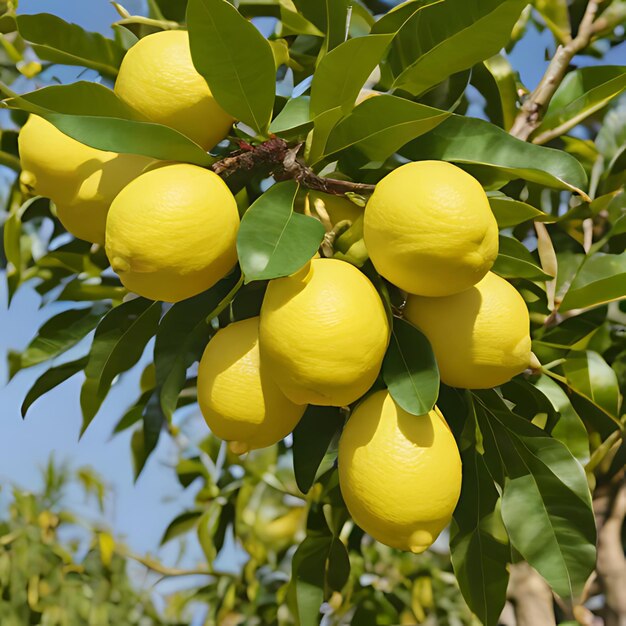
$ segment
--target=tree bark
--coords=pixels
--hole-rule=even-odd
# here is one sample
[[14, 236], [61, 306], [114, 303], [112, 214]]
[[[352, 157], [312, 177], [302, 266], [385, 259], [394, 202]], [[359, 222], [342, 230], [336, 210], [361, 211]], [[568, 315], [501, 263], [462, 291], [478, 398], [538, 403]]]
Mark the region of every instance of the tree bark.
[[552, 592], [547, 584], [540, 575], [525, 562], [521, 562], [511, 566], [508, 593], [509, 600], [513, 603], [516, 623], [517, 626], [556, 626]]
[[605, 598], [605, 604], [602, 614], [605, 626], [626, 626], [626, 561], [621, 537], [622, 529], [626, 515], [626, 484], [622, 476], [618, 482], [598, 486], [594, 500], [594, 508], [598, 530], [598, 543], [597, 572], [600, 585]]

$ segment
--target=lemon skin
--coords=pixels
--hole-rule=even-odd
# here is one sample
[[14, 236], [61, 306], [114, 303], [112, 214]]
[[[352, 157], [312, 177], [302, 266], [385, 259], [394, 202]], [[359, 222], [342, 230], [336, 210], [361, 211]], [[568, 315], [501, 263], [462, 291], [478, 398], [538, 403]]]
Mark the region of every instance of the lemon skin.
[[490, 271], [477, 285], [459, 294], [438, 298], [412, 296], [408, 298], [405, 310], [406, 318], [421, 329], [430, 341], [439, 367], [442, 382], [453, 387], [474, 389], [491, 388], [505, 383], [528, 367], [531, 360], [531, 340], [529, 332], [529, 314], [524, 300], [515, 288], [504, 279]]
[[329, 406], [345, 406], [355, 401], [369, 389], [378, 375], [389, 339], [389, 327], [382, 301], [368, 278], [352, 265], [340, 260], [322, 258], [314, 259], [295, 275], [270, 281], [261, 309], [260, 336], [261, 357], [267, 362], [278, 385], [292, 401], [302, 404], [308, 403]]
[[132, 292], [150, 299], [175, 302], [194, 296], [211, 287], [233, 267], [236, 261], [236, 239], [239, 222], [236, 200], [220, 177], [208, 170], [189, 164], [172, 164], [144, 173], [124, 188], [111, 204], [106, 227], [106, 251], [113, 270], [117, 272], [124, 286]]
[[462, 479], [461, 460], [455, 440], [445, 420], [437, 408], [422, 416], [411, 415], [396, 404], [387, 391], [377, 391], [359, 404], [351, 416], [341, 436], [338, 454], [338, 465], [340, 488], [347, 507], [356, 524], [378, 541], [394, 548], [419, 553], [428, 548], [449, 523], [459, 497]]
[[83, 144], [64, 134], [48, 121], [36, 115], [31, 115], [21, 130], [18, 139], [22, 168], [21, 181], [32, 193], [52, 199], [56, 205], [58, 217], [65, 228], [76, 237], [98, 244], [104, 244], [106, 218], [111, 202], [123, 187], [143, 172], [155, 160], [146, 157], [99, 150]]
[[236, 443], [231, 447], [239, 453], [272, 445], [281, 440], [295, 428], [306, 407], [295, 404], [286, 398], [273, 380], [269, 369], [260, 359], [258, 343], [259, 318], [255, 317], [233, 323], [218, 331], [208, 344], [201, 359], [198, 372], [198, 399], [202, 413], [211, 431], [223, 440]]
[[409, 293], [428, 296], [444, 296], [467, 289], [479, 281], [492, 266], [498, 251], [498, 228], [486, 195], [478, 181], [458, 167], [442, 161], [420, 161], [402, 165], [383, 178], [377, 185], [365, 209], [364, 226], [364, 240], [371, 259], [378, 272], [391, 282]]
[[126, 54], [121, 64], [114, 88], [118, 97], [150, 120], [174, 128], [206, 149], [210, 149], [226, 137], [234, 120], [224, 111], [213, 97], [205, 80], [194, 67], [189, 46], [189, 37], [187, 31], [171, 30], [151, 34], [138, 41]]

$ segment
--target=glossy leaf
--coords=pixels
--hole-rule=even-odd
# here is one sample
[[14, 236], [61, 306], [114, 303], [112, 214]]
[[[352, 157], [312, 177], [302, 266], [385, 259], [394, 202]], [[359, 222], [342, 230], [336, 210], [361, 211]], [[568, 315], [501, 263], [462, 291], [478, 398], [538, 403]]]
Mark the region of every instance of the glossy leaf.
[[563, 312], [575, 309], [595, 306], [626, 297], [626, 251], [621, 254], [609, 254], [597, 253], [592, 256], [586, 257], [579, 267], [564, 296], [559, 309]]
[[507, 564], [512, 559], [497, 504], [499, 494], [481, 456], [472, 446], [462, 453], [463, 473], [463, 484], [460, 498], [454, 513], [450, 544], [451, 558], [457, 580], [462, 593], [468, 605], [485, 626], [496, 626], [505, 603], [508, 578]]
[[620, 398], [618, 382], [614, 371], [598, 353], [591, 351], [569, 353], [562, 366], [569, 386], [575, 392], [591, 402], [602, 411], [615, 419], [619, 418]]
[[348, 0], [294, 0], [294, 4], [304, 17], [316, 26], [325, 36], [324, 43], [320, 54], [323, 55], [330, 51], [343, 42], [345, 38], [348, 9]]
[[139, 154], [164, 160], [182, 161], [204, 166], [209, 165], [215, 160], [190, 139], [169, 127], [137, 119], [137, 113], [120, 101], [110, 89], [96, 83], [80, 82], [68, 85], [47, 87], [24, 95], [10, 98], [5, 104], [9, 107], [43, 116], [65, 134], [95, 148], [123, 153]]
[[161, 539], [160, 544], [162, 545], [196, 527], [202, 515], [202, 511], [196, 510], [190, 510], [182, 513], [172, 520], [166, 529]]
[[565, 152], [520, 141], [499, 128], [482, 120], [453, 115], [433, 130], [412, 142], [401, 152], [413, 160], [428, 159], [438, 159], [469, 166], [480, 166], [474, 173], [481, 179], [496, 178], [499, 186], [508, 180], [519, 178], [555, 189], [564, 189], [587, 195], [583, 191], [587, 184], [586, 175], [582, 167], [575, 158]]
[[187, 10], [187, 22], [189, 31], [191, 52], [195, 67], [206, 80], [213, 95], [223, 109], [261, 134], [267, 132], [274, 103], [276, 70], [271, 46], [254, 25], [247, 20], [227, 0], [189, 0]]
[[244, 215], [238, 234], [237, 243], [238, 256], [246, 282], [257, 280], [272, 279], [290, 275], [305, 265], [315, 254], [324, 236], [324, 228], [319, 220], [294, 212], [293, 205], [298, 188], [297, 182], [287, 181], [273, 186], [251, 205]]
[[25, 417], [28, 410], [33, 403], [39, 398], [84, 369], [89, 358], [85, 357], [53, 367], [48, 370], [37, 379], [26, 395], [21, 407], [21, 411], [22, 417]]
[[432, 129], [447, 118], [450, 113], [391, 95], [381, 95], [367, 99], [359, 105], [331, 131], [324, 152], [329, 155], [354, 145], [372, 161], [383, 161], [410, 141]]
[[385, 356], [382, 370], [383, 378], [395, 402], [406, 411], [417, 416], [424, 415], [433, 409], [439, 393], [439, 372], [431, 346], [425, 336], [414, 326], [405, 320], [394, 317], [392, 334], [389, 347]]
[[95, 328], [106, 311], [109, 307], [97, 304], [89, 308], [67, 310], [51, 318], [42, 325], [36, 336], [22, 353], [15, 354], [11, 361], [10, 373], [12, 377], [18, 370], [36, 365], [62, 354], [80, 341]]
[[126, 371], [138, 362], [148, 341], [155, 333], [161, 313], [161, 305], [157, 302], [151, 302], [142, 298], [135, 298], [113, 309], [103, 318], [96, 330], [90, 351], [89, 360], [85, 369], [86, 379], [81, 390], [81, 406], [83, 414], [83, 433], [96, 414], [108, 392], [115, 377], [119, 374]]
[[525, 246], [517, 240], [511, 237], [500, 235], [499, 240], [499, 253], [491, 270], [505, 278], [526, 278], [530, 280], [550, 280], [552, 277], [545, 273]]
[[33, 44], [33, 50], [40, 59], [66, 65], [76, 65], [90, 68], [109, 76], [116, 76], [125, 51], [118, 43], [99, 34], [86, 31], [78, 25], [68, 23], [56, 16], [46, 13], [40, 13], [33, 15], [20, 15], [16, 17], [18, 31], [23, 38]]
[[469, 2], [465, 0], [447, 0], [429, 7], [401, 33], [398, 43], [401, 58], [411, 61], [400, 63], [401, 71], [397, 74], [393, 84], [394, 89], [402, 89], [417, 95], [440, 82], [446, 77], [471, 67], [477, 63], [491, 57], [502, 49], [508, 41], [512, 30], [526, 2], [522, 0], [485, 0]]
[[547, 112], [535, 134], [539, 142], [543, 133], [557, 128], [562, 135], [581, 122], [590, 115], [607, 105], [607, 103], [626, 89], [626, 67], [618, 66], [598, 66], [581, 68], [567, 74], [550, 102]]
[[501, 465], [505, 478], [503, 482], [502, 516], [513, 547], [544, 577], [557, 594], [565, 598], [578, 596], [595, 565], [595, 523], [589, 490], [583, 468], [564, 445], [527, 421], [511, 412], [494, 391], [474, 393], [476, 413], [482, 433], [490, 436], [484, 440], [485, 454], [492, 458], [488, 463]]
[[281, 112], [276, 116], [270, 125], [270, 132], [284, 136], [285, 133], [297, 131], [304, 131], [312, 125], [312, 121], [310, 118], [310, 98], [307, 96], [301, 96], [288, 100]]
[[530, 220], [547, 221], [551, 221], [555, 219], [543, 212], [527, 203], [508, 197], [500, 192], [489, 192], [488, 197], [491, 208], [498, 223], [499, 228], [505, 228], [518, 225]]
[[308, 493], [320, 471], [323, 460], [333, 439], [343, 424], [343, 419], [337, 407], [324, 407], [311, 405], [307, 407], [306, 411], [293, 432], [293, 459], [295, 479], [299, 489], [304, 493]]
[[571, 28], [568, 10], [568, 5], [567, 0], [535, 0], [534, 7], [538, 11], [548, 27], [552, 32], [560, 43], [567, 43], [568, 39], [571, 35]]
[[486, 99], [485, 111], [492, 122], [507, 131], [511, 128], [517, 112], [517, 87], [515, 73], [509, 61], [502, 54], [497, 54], [475, 66], [472, 72], [472, 82]]
[[176, 408], [179, 395], [186, 382], [188, 368], [201, 357], [203, 351], [211, 336], [213, 330], [206, 320], [207, 316], [227, 294], [234, 285], [234, 280], [230, 277], [222, 280], [209, 290], [199, 295], [174, 304], [163, 317], [157, 330], [154, 351], [154, 360], [156, 371], [156, 379], [162, 409], [167, 420], [170, 421]]

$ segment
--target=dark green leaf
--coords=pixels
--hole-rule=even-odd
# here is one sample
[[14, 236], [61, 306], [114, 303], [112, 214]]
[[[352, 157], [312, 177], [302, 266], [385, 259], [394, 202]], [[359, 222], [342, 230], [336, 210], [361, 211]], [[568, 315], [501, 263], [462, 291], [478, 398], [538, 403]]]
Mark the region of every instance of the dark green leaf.
[[240, 262], [246, 282], [257, 280], [272, 279], [290, 275], [302, 267], [313, 257], [321, 242], [325, 232], [322, 224], [316, 219], [294, 212], [293, 205], [298, 189], [298, 184], [290, 180], [274, 185], [250, 206], [243, 217], [237, 239], [237, 249]]
[[100, 303], [90, 308], [76, 309], [65, 311], [53, 317], [43, 324], [37, 335], [30, 343], [26, 349], [13, 360], [10, 372], [11, 377], [21, 369], [30, 367], [58, 356], [76, 344], [95, 328], [102, 317], [109, 307]]
[[626, 251], [621, 254], [607, 254], [597, 253], [591, 256], [585, 257], [562, 300], [559, 310], [563, 312], [575, 309], [595, 306], [626, 297]]
[[541, 124], [535, 132], [535, 136], [540, 137], [543, 133], [557, 129], [563, 134], [603, 107], [626, 88], [626, 67], [618, 66], [598, 66], [581, 68], [567, 74], [551, 100], [545, 116]]
[[33, 44], [33, 49], [40, 59], [67, 65], [76, 65], [90, 68], [109, 76], [116, 76], [125, 51], [119, 44], [97, 33], [88, 32], [76, 24], [68, 23], [56, 16], [46, 13], [40, 13], [33, 15], [19, 15], [16, 19], [19, 32], [22, 37]]
[[471, 67], [477, 63], [495, 55], [508, 43], [512, 29], [525, 5], [525, 0], [485, 0], [469, 3], [465, 0], [447, 0], [429, 7], [401, 31], [395, 46], [399, 59], [397, 66], [399, 70], [392, 87], [420, 94], [450, 75]]
[[196, 527], [202, 515], [202, 511], [194, 510], [190, 511], [186, 511], [179, 515], [169, 524], [162, 537], [160, 543], [162, 545], [176, 537], [181, 535]]
[[121, 102], [110, 89], [95, 83], [78, 82], [68, 85], [47, 87], [21, 96], [15, 96], [4, 102], [9, 108], [20, 109], [44, 117], [65, 134], [81, 142], [98, 149], [123, 153], [137, 154], [164, 160], [173, 160], [208, 166], [215, 160], [190, 139], [175, 130], [165, 126], [137, 119], [137, 113]]
[[28, 392], [21, 407], [21, 413], [24, 418], [30, 406], [40, 397], [84, 369], [87, 363], [88, 357], [81, 358], [49, 369], [37, 379]]
[[299, 490], [307, 494], [318, 475], [329, 468], [321, 466], [331, 442], [343, 424], [343, 420], [338, 408], [334, 407], [324, 407], [309, 405], [303, 416], [293, 432], [293, 460], [295, 477]]
[[480, 428], [484, 436], [485, 461], [493, 465], [500, 464], [506, 477], [503, 486], [502, 516], [512, 544], [515, 548], [548, 582], [555, 591], [564, 598], [577, 597], [595, 566], [595, 523], [589, 490], [583, 468], [564, 445], [527, 421], [511, 412], [494, 391], [474, 393], [476, 414]]
[[452, 115], [433, 130], [412, 142], [401, 152], [413, 160], [436, 159], [481, 167], [473, 173], [480, 179], [494, 177], [499, 181], [498, 187], [508, 180], [520, 178], [552, 188], [572, 190], [587, 197], [583, 189], [587, 183], [585, 172], [579, 162], [572, 156], [562, 151], [535, 145], [520, 141], [499, 128], [482, 120]]
[[330, 546], [328, 556], [326, 581], [330, 590], [341, 591], [349, 578], [350, 572], [350, 562], [348, 552], [344, 544], [338, 537], [334, 537]]
[[159, 391], [161, 406], [167, 420], [170, 421], [177, 405], [178, 397], [185, 384], [187, 369], [199, 359], [212, 333], [212, 327], [206, 321], [207, 316], [227, 294], [236, 282], [230, 277], [222, 280], [209, 290], [195, 297], [174, 304], [163, 317], [157, 330], [154, 351], [154, 358], [157, 385]]
[[499, 192], [490, 192], [488, 195], [490, 205], [498, 223], [499, 228], [505, 228], [515, 226], [529, 220], [548, 221], [555, 219], [527, 203], [510, 198]]
[[506, 278], [526, 278], [530, 280], [551, 280], [552, 278], [542, 270], [526, 247], [519, 241], [511, 237], [500, 235], [499, 240], [499, 254], [491, 270]]
[[439, 372], [431, 346], [425, 336], [414, 326], [405, 320], [394, 317], [391, 341], [383, 362], [382, 372], [385, 383], [389, 389], [391, 395], [397, 404], [406, 411], [414, 415], [424, 415], [433, 409], [438, 396], [439, 388]]
[[450, 545], [452, 564], [462, 593], [468, 605], [485, 626], [497, 626], [500, 615], [505, 603], [508, 578], [507, 565], [511, 558], [510, 551], [498, 507], [499, 494], [481, 456], [471, 447], [462, 453], [463, 473], [463, 484], [460, 498], [454, 513]]
[[355, 146], [360, 150], [372, 161], [383, 161], [408, 142], [432, 129], [447, 118], [451, 113], [391, 95], [380, 95], [368, 99], [356, 107], [352, 113], [341, 121], [331, 132], [324, 151], [324, 156], [337, 152], [351, 146]]
[[115, 377], [119, 374], [126, 371], [138, 362], [148, 341], [155, 334], [161, 313], [161, 303], [151, 302], [142, 298], [137, 298], [126, 302], [111, 310], [102, 320], [96, 330], [90, 352], [88, 364], [85, 368], [86, 379], [81, 390], [81, 406], [83, 413], [83, 433], [96, 414], [108, 392]]
[[189, 30], [191, 51], [195, 67], [206, 80], [213, 95], [224, 110], [262, 134], [266, 132], [270, 121], [274, 102], [276, 69], [271, 46], [251, 22], [247, 21], [227, 0], [189, 0], [187, 10], [187, 21]]

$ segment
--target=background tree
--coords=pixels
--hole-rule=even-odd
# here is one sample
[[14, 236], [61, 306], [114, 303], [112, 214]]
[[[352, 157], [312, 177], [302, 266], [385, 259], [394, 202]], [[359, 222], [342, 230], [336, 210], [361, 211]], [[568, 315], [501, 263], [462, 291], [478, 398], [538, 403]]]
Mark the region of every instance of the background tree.
[[[182, 484], [200, 483], [196, 509], [181, 514], [165, 532], [165, 541], [194, 528], [204, 549], [207, 575], [231, 530], [251, 557], [239, 576], [215, 572], [206, 586], [190, 588], [187, 602], [207, 602], [207, 623], [318, 624], [321, 605], [325, 624], [472, 623], [546, 624], [571, 621], [592, 624], [596, 614], [609, 626], [626, 620], [623, 589], [626, 573], [622, 536], [626, 494], [623, 395], [626, 382], [624, 208], [626, 110], [618, 97], [626, 87], [624, 67], [582, 63], [623, 42], [626, 6], [622, 0], [581, 2], [413, 0], [388, 13], [383, 3], [307, 0], [227, 3], [223, 0], [151, 1], [149, 17], [122, 13], [111, 40], [84, 31], [50, 15], [15, 16], [11, 2], [0, 20], [6, 57], [5, 84], [20, 72], [40, 86], [39, 69], [58, 62], [98, 70], [105, 84], [114, 78], [126, 49], [145, 34], [187, 25], [195, 64], [223, 108], [241, 122], [211, 156], [186, 137], [129, 115], [109, 89], [95, 83], [50, 86], [21, 95], [3, 85], [14, 124], [22, 124], [28, 111], [46, 118], [67, 134], [93, 147], [207, 166], [226, 180], [245, 214], [238, 241], [240, 268], [207, 292], [169, 307], [127, 297], [101, 249], [66, 235], [48, 199], [28, 197], [17, 181], [10, 188], [4, 224], [4, 253], [10, 294], [30, 280], [45, 302], [77, 303], [45, 323], [24, 353], [10, 355], [11, 373], [54, 359], [26, 396], [22, 412], [50, 389], [82, 371], [85, 378], [81, 402], [86, 429], [118, 376], [134, 366], [154, 336], [154, 363], [144, 373], [137, 400], [120, 419], [116, 432], [133, 427], [132, 450], [138, 475], [164, 432], [179, 440], [183, 451], [177, 470]], [[336, 482], [336, 442], [347, 415], [339, 409], [310, 407], [289, 442], [237, 459], [211, 436], [200, 442], [187, 437], [177, 410], [195, 401], [195, 363], [218, 326], [256, 315], [268, 280], [291, 273], [307, 261], [319, 245], [324, 256], [337, 256], [363, 268], [387, 296], [398, 340], [386, 358], [382, 377], [396, 399], [405, 403], [438, 401], [456, 436], [464, 463], [463, 489], [451, 529], [451, 562], [457, 582], [451, 581], [445, 557], [404, 555], [371, 542], [349, 519]], [[495, 391], [465, 392], [438, 385], [422, 334], [402, 322], [402, 295], [377, 276], [362, 249], [359, 219], [331, 226], [320, 207], [316, 221], [294, 213], [293, 200], [303, 188], [343, 195], [362, 205], [378, 180], [405, 160], [441, 159], [460, 165], [483, 183], [502, 233], [494, 271], [514, 283], [531, 311], [533, 350], [541, 364]], [[552, 31], [557, 49], [537, 89], [525, 86], [501, 49], [512, 50], [530, 22]], [[2, 164], [19, 172], [15, 128], [2, 133]], [[69, 362], [61, 355], [93, 331], [90, 352]], [[465, 115], [476, 91], [484, 97], [482, 120]], [[258, 234], [290, 229], [289, 244]], [[292, 193], [277, 196], [272, 181], [281, 181]], [[475, 618], [459, 603], [456, 583]], [[262, 38], [249, 20], [271, 32]], [[362, 100], [364, 86], [379, 95]], [[407, 388], [407, 378], [423, 382]]]

